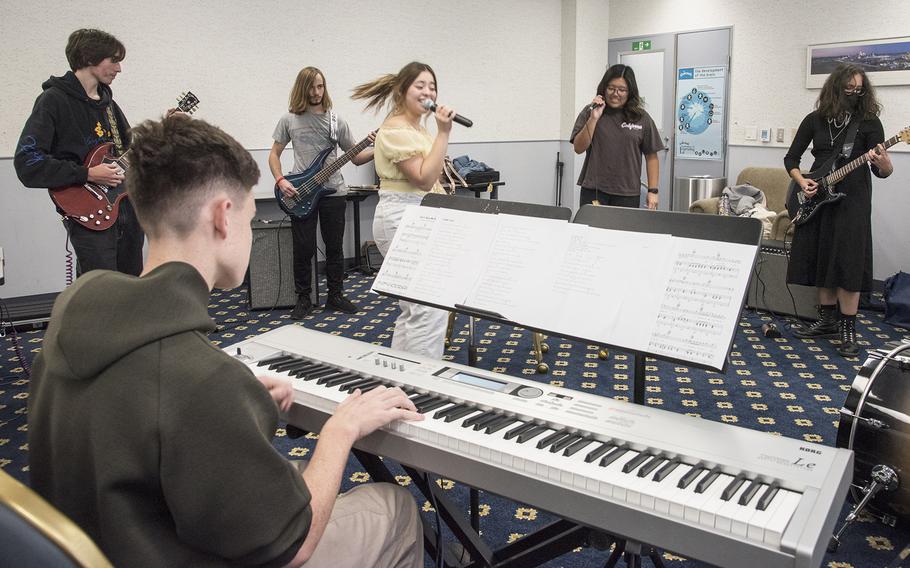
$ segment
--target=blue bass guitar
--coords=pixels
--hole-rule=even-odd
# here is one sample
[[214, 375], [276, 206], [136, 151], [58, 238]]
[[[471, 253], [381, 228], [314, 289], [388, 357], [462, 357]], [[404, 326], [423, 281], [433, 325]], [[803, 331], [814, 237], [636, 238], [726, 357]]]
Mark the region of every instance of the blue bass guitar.
[[319, 200], [323, 197], [334, 193], [338, 190], [323, 187], [330, 177], [355, 156], [372, 143], [371, 134], [351, 148], [344, 154], [328, 165], [324, 164], [328, 157], [334, 149], [334, 145], [320, 152], [310, 165], [301, 173], [285, 175], [285, 180], [292, 184], [297, 193], [291, 196], [285, 196], [277, 184], [274, 188], [275, 197], [280, 208], [289, 215], [302, 219], [309, 217], [317, 208]]

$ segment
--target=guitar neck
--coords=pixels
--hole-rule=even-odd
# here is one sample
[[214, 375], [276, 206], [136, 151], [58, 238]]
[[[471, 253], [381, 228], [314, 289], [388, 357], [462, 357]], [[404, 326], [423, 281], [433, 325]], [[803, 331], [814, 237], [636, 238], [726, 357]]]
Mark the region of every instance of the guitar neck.
[[330, 177], [354, 157], [370, 145], [371, 141], [369, 137], [366, 137], [330, 164], [322, 169], [314, 178], [320, 184], [325, 183]]
[[[867, 154], [864, 154], [826, 176], [825, 180], [828, 185], [832, 185], [836, 184], [849, 174], [870, 161]], [[886, 149], [896, 144], [901, 140], [901, 135], [899, 134], [884, 141], [881, 145]]]

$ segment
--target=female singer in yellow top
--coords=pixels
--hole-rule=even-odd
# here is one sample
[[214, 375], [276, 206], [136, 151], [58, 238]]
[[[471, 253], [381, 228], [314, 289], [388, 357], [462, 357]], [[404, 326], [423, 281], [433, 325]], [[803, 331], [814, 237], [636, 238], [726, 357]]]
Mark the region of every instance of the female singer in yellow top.
[[[444, 193], [439, 181], [455, 111], [444, 105], [437, 106], [435, 113], [437, 132], [434, 138], [420, 122], [428, 112], [424, 105], [425, 100], [436, 101], [437, 91], [436, 75], [430, 66], [420, 62], [410, 62], [396, 74], [388, 74], [355, 88], [353, 98], [369, 101], [366, 108], [380, 109], [390, 102], [391, 110], [376, 135], [374, 156], [376, 170], [380, 180], [379, 201], [374, 215], [373, 237], [382, 255], [387, 253], [405, 209], [411, 205], [418, 205], [427, 193]], [[393, 348], [438, 359], [442, 358], [448, 312], [403, 300], [399, 302], [401, 312], [396, 321], [392, 342]]]

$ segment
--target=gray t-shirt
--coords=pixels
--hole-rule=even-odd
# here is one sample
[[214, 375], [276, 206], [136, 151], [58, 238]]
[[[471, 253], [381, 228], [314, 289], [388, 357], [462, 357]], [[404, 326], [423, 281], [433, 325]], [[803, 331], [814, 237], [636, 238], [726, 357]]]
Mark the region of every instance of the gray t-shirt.
[[[334, 148], [324, 164], [330, 165], [337, 157], [337, 146], [346, 151], [356, 144], [351, 134], [348, 124], [338, 116], [336, 130], [337, 144], [331, 141], [330, 112], [318, 113], [308, 111], [301, 114], [288, 113], [281, 117], [273, 133], [273, 139], [280, 144], [292, 144], [295, 159], [293, 173], [300, 173], [307, 169], [320, 152], [330, 147]], [[328, 197], [343, 196], [347, 191], [342, 175], [339, 171], [332, 175], [324, 187], [339, 190]]]
[[[664, 149], [659, 132], [650, 116], [644, 110], [641, 119], [635, 122], [627, 122], [621, 109], [614, 110], [607, 108], [596, 124], [591, 144], [586, 152], [583, 166], [577, 184], [584, 188], [599, 190], [605, 193], [624, 196], [639, 196], [641, 191], [640, 185], [642, 162], [642, 156]], [[570, 138], [571, 143], [585, 125], [590, 115], [591, 110], [587, 105], [578, 116]]]

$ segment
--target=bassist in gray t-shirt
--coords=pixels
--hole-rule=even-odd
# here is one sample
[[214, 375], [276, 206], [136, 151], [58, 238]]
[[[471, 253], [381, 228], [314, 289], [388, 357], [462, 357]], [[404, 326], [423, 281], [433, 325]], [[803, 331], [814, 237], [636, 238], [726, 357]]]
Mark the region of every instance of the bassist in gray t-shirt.
[[[336, 156], [336, 147], [347, 151], [356, 145], [347, 123], [334, 113], [323, 73], [315, 67], [305, 67], [298, 74], [290, 95], [289, 112], [280, 118], [273, 135], [274, 140], [269, 157], [269, 166], [284, 201], [298, 199], [306, 192], [302, 187], [297, 187], [282, 175], [280, 157], [288, 142], [292, 144], [295, 160], [293, 173], [298, 174], [308, 169], [321, 170], [323, 165], [313, 163], [325, 150], [330, 149], [324, 165], [329, 165]], [[291, 314], [292, 319], [302, 319], [312, 311], [311, 290], [312, 259], [316, 249], [316, 228], [318, 219], [326, 249], [327, 307], [347, 313], [355, 313], [358, 308], [343, 295], [344, 262], [343, 245], [346, 206], [344, 196], [346, 189], [341, 173], [336, 171], [321, 184], [322, 188], [337, 191], [313, 203], [313, 208], [304, 215], [291, 214], [293, 246], [295, 290], [299, 298]], [[373, 159], [373, 148], [366, 148], [354, 156], [350, 161], [359, 166]]]

